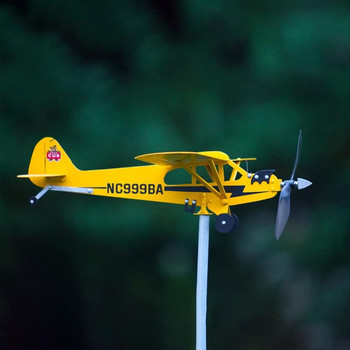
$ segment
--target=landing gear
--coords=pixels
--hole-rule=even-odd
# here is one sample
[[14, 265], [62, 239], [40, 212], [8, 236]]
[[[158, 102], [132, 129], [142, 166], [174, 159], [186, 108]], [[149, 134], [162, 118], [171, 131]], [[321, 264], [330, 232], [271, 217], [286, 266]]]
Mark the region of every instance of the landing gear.
[[221, 214], [216, 217], [215, 224], [215, 229], [221, 233], [228, 233], [232, 232], [238, 228], [239, 226], [239, 220], [236, 214]]

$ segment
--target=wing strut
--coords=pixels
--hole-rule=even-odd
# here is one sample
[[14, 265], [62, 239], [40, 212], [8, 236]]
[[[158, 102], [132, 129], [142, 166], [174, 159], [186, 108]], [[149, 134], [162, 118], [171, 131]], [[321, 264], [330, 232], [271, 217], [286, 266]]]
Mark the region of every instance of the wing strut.
[[216, 182], [221, 195], [225, 198], [228, 198], [228, 196], [225, 190], [223, 185], [216, 167], [214, 162], [211, 158], [210, 161], [209, 165], [211, 172], [211, 176], [213, 180], [214, 181]]
[[[222, 193], [218, 191], [210, 184], [194, 171], [194, 170], [187, 166], [183, 165], [182, 165], [185, 170], [187, 171], [195, 178], [201, 183], [211, 192], [216, 195], [219, 199], [226, 199], [227, 197], [227, 195], [225, 195]], [[216, 183], [218, 183], [219, 190], [220, 189], [219, 185], [220, 183], [222, 187], [222, 185], [220, 181]]]

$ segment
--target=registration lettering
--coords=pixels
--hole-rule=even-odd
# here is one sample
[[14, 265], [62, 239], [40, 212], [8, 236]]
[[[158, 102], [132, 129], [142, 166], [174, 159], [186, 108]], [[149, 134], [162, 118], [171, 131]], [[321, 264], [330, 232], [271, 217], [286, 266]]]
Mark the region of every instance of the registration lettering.
[[144, 184], [132, 183], [134, 184], [126, 183], [107, 183], [107, 193], [115, 194], [163, 194], [163, 189], [161, 184]]

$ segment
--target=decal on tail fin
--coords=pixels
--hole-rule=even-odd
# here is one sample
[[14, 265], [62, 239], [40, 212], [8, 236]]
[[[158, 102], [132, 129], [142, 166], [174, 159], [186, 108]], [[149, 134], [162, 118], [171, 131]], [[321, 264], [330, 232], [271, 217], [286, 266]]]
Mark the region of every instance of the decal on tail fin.
[[49, 161], [60, 161], [61, 157], [61, 152], [58, 150], [56, 145], [52, 146], [51, 146], [49, 151], [47, 151], [47, 155], [46, 156]]

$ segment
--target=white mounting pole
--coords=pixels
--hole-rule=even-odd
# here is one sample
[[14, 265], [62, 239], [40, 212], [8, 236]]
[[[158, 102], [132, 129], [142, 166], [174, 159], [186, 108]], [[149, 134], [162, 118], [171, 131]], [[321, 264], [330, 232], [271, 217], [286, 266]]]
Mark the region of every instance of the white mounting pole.
[[208, 269], [208, 262], [209, 240], [209, 215], [199, 215], [199, 228], [198, 249], [197, 272], [196, 304], [196, 350], [206, 350], [206, 324], [207, 302], [207, 291]]

